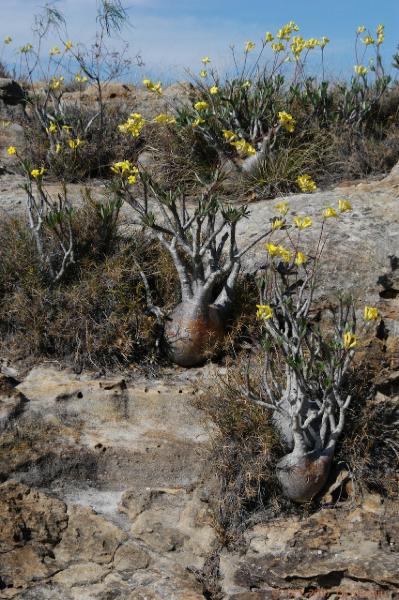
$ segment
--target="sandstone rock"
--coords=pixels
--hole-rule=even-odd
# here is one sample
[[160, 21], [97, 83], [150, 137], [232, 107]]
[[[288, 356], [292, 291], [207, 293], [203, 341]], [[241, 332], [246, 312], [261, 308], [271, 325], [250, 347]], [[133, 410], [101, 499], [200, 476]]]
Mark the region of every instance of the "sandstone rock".
[[8, 596], [14, 596], [18, 588], [22, 589], [36, 581], [49, 577], [59, 569], [54, 557], [52, 549], [60, 540], [63, 532], [67, 525], [66, 505], [59, 500], [50, 497], [36, 490], [32, 490], [25, 486], [12, 481], [0, 485], [0, 588], [7, 588]]
[[80, 562], [82, 563], [72, 565], [64, 570], [60, 571], [53, 577], [53, 581], [58, 584], [66, 585], [70, 588], [76, 586], [80, 586], [97, 582], [105, 577], [109, 572], [109, 568], [105, 567], [93, 562]]
[[121, 544], [128, 539], [125, 532], [102, 517], [96, 514], [90, 507], [72, 506], [68, 509], [68, 527], [63, 535], [62, 540], [55, 550], [56, 559], [60, 562], [66, 564], [70, 562], [79, 560], [95, 562], [101, 565], [108, 565], [113, 559], [116, 551]]
[[149, 554], [132, 541], [128, 541], [116, 550], [113, 563], [116, 570], [122, 572], [124, 577], [129, 576], [139, 569], [145, 569], [149, 566], [151, 558]]

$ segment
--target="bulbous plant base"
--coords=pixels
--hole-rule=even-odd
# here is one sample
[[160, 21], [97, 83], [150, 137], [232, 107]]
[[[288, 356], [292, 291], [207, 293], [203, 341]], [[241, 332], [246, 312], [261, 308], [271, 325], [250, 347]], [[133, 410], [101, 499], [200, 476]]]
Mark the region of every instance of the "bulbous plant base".
[[283, 491], [284, 496], [296, 502], [301, 503], [308, 502], [320, 492], [326, 483], [330, 470], [332, 459], [332, 453], [311, 452], [303, 455], [292, 453], [288, 454], [281, 459], [277, 465], [277, 476]]
[[225, 328], [224, 319], [219, 309], [212, 305], [208, 306], [205, 311], [192, 307], [186, 303], [180, 303], [170, 315], [170, 320], [166, 323], [165, 330], [165, 336], [168, 347], [167, 349], [169, 357], [173, 362], [180, 366], [189, 367], [197, 366], [203, 363], [207, 357], [211, 356], [217, 344], [223, 341], [225, 333]]

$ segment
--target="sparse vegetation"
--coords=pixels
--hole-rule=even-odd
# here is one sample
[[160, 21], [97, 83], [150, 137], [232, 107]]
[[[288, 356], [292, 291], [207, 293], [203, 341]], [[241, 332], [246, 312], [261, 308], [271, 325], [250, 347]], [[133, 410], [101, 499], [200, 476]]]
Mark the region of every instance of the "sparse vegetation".
[[[314, 224], [309, 216], [295, 216], [289, 222], [287, 202], [277, 204], [278, 214], [245, 244], [240, 244], [237, 226], [249, 216], [247, 199], [274, 198], [290, 192], [310, 193], [340, 179], [385, 172], [399, 160], [399, 86], [385, 70], [381, 56], [385, 28], [379, 24], [374, 36], [360, 27], [356, 34], [356, 54], [361, 42], [375, 53], [367, 61], [358, 59], [349, 81], [326, 81], [325, 68], [328, 38], [304, 40], [293, 20], [275, 34], [267, 33], [257, 52], [255, 43], [248, 40], [240, 57], [233, 48], [234, 75], [221, 76], [205, 56], [200, 70], [186, 90], [186, 102], [171, 104], [155, 117], [145, 117], [131, 106], [106, 102], [105, 90], [131, 67], [125, 50], [116, 53], [108, 46], [110, 38], [126, 24], [126, 12], [119, 0], [99, 0], [97, 16], [98, 32], [90, 48], [70, 40], [63, 15], [50, 4], [35, 21], [36, 46], [28, 43], [19, 50], [20, 75], [27, 90], [26, 103], [19, 117], [24, 127], [25, 147], [8, 146], [8, 155], [15, 158], [25, 178], [27, 224], [21, 217], [0, 222], [0, 347], [16, 358], [47, 358], [100, 371], [137, 364], [151, 365], [167, 358], [182, 366], [194, 366], [225, 353], [227, 373], [206, 396], [204, 409], [217, 425], [213, 463], [221, 480], [217, 519], [226, 539], [260, 506], [272, 513], [289, 506], [288, 500], [309, 503], [318, 500], [328, 479], [334, 457], [347, 464], [359, 489], [378, 489], [393, 496], [393, 476], [385, 486], [381, 466], [398, 459], [398, 439], [383, 411], [361, 387], [352, 369], [360, 339], [354, 302], [348, 297], [333, 308], [331, 320], [313, 314], [317, 267], [323, 259], [325, 221], [352, 210], [348, 199], [325, 209], [318, 247], [308, 257], [300, 246], [302, 231]], [[239, 279], [243, 255], [275, 232], [286, 235], [286, 246], [268, 241], [255, 326], [254, 286], [249, 279]], [[100, 202], [86, 189], [81, 207], [71, 205], [67, 182], [103, 177], [107, 192]], [[308, 54], [320, 52], [322, 78], [307, 73]], [[163, 96], [162, 83], [144, 79], [143, 85], [156, 99]], [[48, 176], [61, 180], [60, 192], [53, 198], [45, 188]], [[42, 43], [53, 32], [58, 37], [45, 62], [43, 58]], [[120, 223], [121, 207], [127, 207], [136, 220], [122, 229]], [[372, 323], [380, 318], [375, 306], [365, 306], [364, 319]], [[82, 101], [91, 86], [92, 104]], [[9, 74], [0, 61], [0, 78]], [[393, 55], [393, 67], [398, 68], [398, 54]], [[377, 441], [383, 432], [388, 441]]]

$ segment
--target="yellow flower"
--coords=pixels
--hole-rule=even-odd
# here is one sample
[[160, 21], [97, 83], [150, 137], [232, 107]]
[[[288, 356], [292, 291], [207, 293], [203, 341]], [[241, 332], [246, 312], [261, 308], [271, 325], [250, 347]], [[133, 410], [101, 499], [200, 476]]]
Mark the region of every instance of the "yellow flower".
[[369, 34], [362, 39], [362, 41], [367, 47], [368, 45], [372, 45], [376, 42], [375, 41]]
[[256, 317], [259, 319], [267, 320], [273, 317], [273, 309], [268, 305], [256, 305], [257, 310]]
[[135, 175], [129, 175], [127, 179], [128, 183], [131, 185], [135, 184], [137, 180], [137, 176]]
[[271, 32], [266, 32], [265, 37], [265, 43], [269, 43], [273, 41], [274, 39], [274, 37]]
[[354, 70], [356, 74], [360, 76], [364, 76], [368, 73], [368, 69], [364, 66], [360, 65], [354, 65]]
[[339, 199], [338, 202], [338, 207], [340, 211], [340, 212], [344, 212], [351, 211], [352, 209], [352, 207], [349, 201], [344, 199]]
[[11, 156], [16, 154], [17, 152], [17, 150], [15, 146], [9, 146], [7, 149], [7, 154]]
[[52, 56], [59, 55], [61, 52], [59, 48], [60, 47], [54, 46], [55, 47], [51, 48], [50, 52], [50, 56]]
[[312, 226], [313, 222], [311, 217], [307, 216], [303, 217], [294, 217], [293, 221], [298, 229], [302, 230]]
[[88, 78], [86, 76], [82, 76], [82, 74], [81, 73], [77, 73], [75, 76], [75, 81], [77, 81], [79, 83], [84, 83], [88, 81]]
[[349, 331], [343, 334], [343, 345], [345, 349], [350, 349], [354, 348], [357, 344], [357, 336], [351, 332]]
[[203, 101], [198, 101], [200, 102], [196, 102], [194, 105], [195, 110], [205, 110], [210, 107], [209, 106], [208, 102]]
[[51, 80], [49, 85], [50, 87], [50, 89], [55, 90], [60, 89], [64, 80], [64, 78], [65, 77], [61, 76], [58, 78], [54, 76], [53, 76]]
[[323, 211], [323, 217], [327, 219], [327, 218], [331, 218], [334, 217], [334, 218], [338, 217], [337, 211], [332, 207], [329, 207]]
[[282, 111], [278, 113], [279, 124], [280, 123], [288, 132], [292, 133], [295, 129], [296, 121], [291, 114], [290, 114], [285, 111]]
[[240, 140], [231, 142], [229, 143], [234, 146], [241, 155], [246, 156], [251, 156], [256, 154], [256, 151], [254, 147], [243, 139]]
[[357, 29], [357, 33], [360, 34], [360, 33], [364, 33], [366, 29], [365, 26], [359, 26]]
[[201, 117], [197, 117], [192, 123], [192, 127], [195, 128], [205, 123], [205, 119], [204, 119]]
[[194, 108], [198, 111], [206, 110], [209, 106], [209, 105], [207, 102], [203, 101], [199, 101], [194, 104]]
[[305, 48], [305, 41], [302, 36], [294, 36], [291, 43], [290, 47], [295, 59], [295, 60], [299, 60], [301, 54]]
[[283, 43], [279, 42], [280, 43], [273, 43], [271, 46], [274, 52], [277, 53], [281, 52], [285, 50], [285, 46]]
[[302, 192], [306, 193], [309, 192], [314, 192], [317, 188], [316, 184], [313, 180], [310, 175], [305, 174], [297, 177], [297, 183]]
[[143, 116], [139, 113], [131, 113], [129, 117], [126, 122], [118, 126], [119, 131], [123, 133], [132, 135], [132, 137], [139, 137], [140, 134], [145, 124], [145, 120]]
[[201, 78], [206, 78], [208, 75], [207, 71], [205, 70], [201, 70], [199, 74]]
[[252, 83], [250, 80], [247, 80], [243, 82], [241, 87], [244, 89], [249, 89], [251, 87]]
[[286, 201], [282, 202], [281, 202], [276, 205], [275, 206], [275, 207], [279, 212], [283, 216], [287, 214], [289, 205], [288, 202], [284, 202]]
[[72, 127], [68, 125], [64, 125], [63, 124], [62, 129], [65, 131], [69, 134], [72, 128]]
[[223, 130], [222, 129], [224, 138], [229, 142], [234, 141], [237, 137], [237, 135], [233, 132], [229, 130]]
[[272, 222], [272, 231], [280, 229], [284, 226], [284, 220], [280, 218], [274, 218]]
[[299, 250], [296, 254], [295, 261], [294, 261], [297, 266], [300, 266], [306, 263], [307, 261], [307, 257], [300, 251]]
[[245, 53], [249, 53], [250, 52], [255, 48], [256, 44], [252, 41], [247, 41], [244, 48]]
[[163, 94], [161, 82], [153, 83], [150, 79], [145, 79], [144, 78], [143, 83], [147, 88], [147, 89], [161, 95]]
[[376, 31], [377, 33], [377, 45], [381, 45], [383, 42], [385, 38], [385, 34], [384, 31], [385, 27], [383, 24], [379, 24], [377, 27]]
[[305, 48], [311, 50], [315, 48], [319, 45], [319, 41], [315, 38], [311, 38], [307, 40], [306, 40], [304, 44]]
[[24, 53], [25, 54], [31, 51], [33, 47], [34, 46], [30, 43], [27, 43], [27, 44], [21, 47], [20, 49], [20, 53]]
[[12, 38], [10, 36], [6, 36], [4, 39], [4, 44], [8, 45], [9, 44], [12, 42]]
[[267, 243], [266, 242], [265, 247], [269, 255], [273, 257], [276, 256], [278, 256], [280, 251], [280, 247], [272, 243]]
[[39, 168], [41, 169], [35, 169], [31, 170], [31, 177], [35, 179], [40, 179], [43, 175], [45, 171], [44, 167]]
[[212, 86], [209, 90], [209, 91], [211, 95], [215, 95], [217, 94], [219, 90], [217, 86], [216, 85]]
[[176, 119], [172, 116], [164, 113], [161, 113], [154, 118], [154, 122], [161, 124], [166, 124], [170, 125], [176, 123]]
[[55, 151], [57, 155], [58, 154], [60, 153], [62, 149], [62, 145], [59, 143], [57, 143], [55, 147]]
[[114, 163], [111, 167], [111, 171], [112, 171], [117, 174], [124, 174], [133, 170], [134, 168], [128, 159], [123, 161], [121, 161]]
[[323, 36], [320, 41], [319, 44], [322, 49], [330, 42], [330, 39], [328, 37], [324, 36]]
[[72, 48], [73, 44], [71, 40], [67, 40], [65, 44], [65, 47], [66, 51], [70, 50]]
[[364, 319], [367, 321], [374, 321], [379, 319], [379, 315], [377, 307], [365, 306], [364, 311]]
[[279, 255], [281, 259], [284, 263], [290, 263], [290, 262], [292, 259], [293, 254], [291, 251], [287, 250], [280, 246], [279, 247]]
[[209, 64], [211, 61], [211, 59], [207, 56], [206, 56], [201, 59], [201, 62], [205, 65]]
[[69, 147], [73, 150], [76, 150], [79, 146], [83, 144], [83, 141], [78, 138], [74, 139], [69, 139], [68, 142]]
[[58, 130], [58, 129], [55, 123], [52, 122], [49, 126], [50, 127], [46, 128], [46, 132], [49, 134], [53, 134], [57, 132]]

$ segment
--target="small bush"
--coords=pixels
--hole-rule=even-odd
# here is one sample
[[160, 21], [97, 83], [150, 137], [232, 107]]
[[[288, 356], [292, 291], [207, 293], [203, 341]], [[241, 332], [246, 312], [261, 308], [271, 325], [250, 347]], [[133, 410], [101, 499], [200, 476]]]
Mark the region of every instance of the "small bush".
[[125, 366], [132, 362], [151, 362], [159, 357], [157, 345], [160, 332], [155, 318], [147, 313], [145, 288], [140, 275], [140, 268], [147, 274], [155, 301], [166, 309], [177, 302], [176, 292], [178, 288], [175, 273], [167, 254], [137, 231], [121, 237], [116, 229], [107, 237], [104, 233], [104, 220], [100, 215], [99, 206], [87, 200], [83, 208], [76, 210], [73, 216], [73, 227], [75, 239], [75, 264], [68, 271], [64, 279], [53, 285], [43, 278], [34, 243], [24, 223], [17, 219], [1, 223], [0, 231], [0, 334], [3, 350], [21, 359], [45, 357], [73, 365], [77, 368], [90, 367], [101, 368]]

